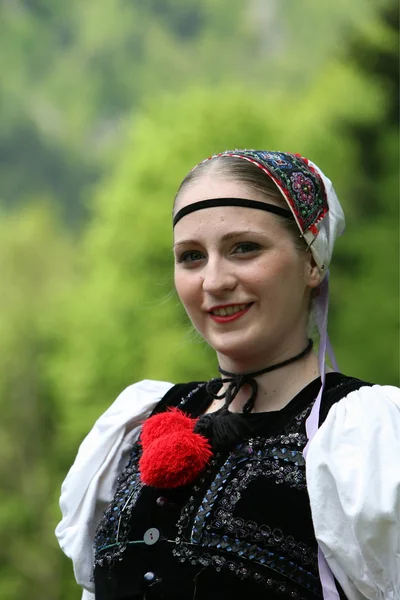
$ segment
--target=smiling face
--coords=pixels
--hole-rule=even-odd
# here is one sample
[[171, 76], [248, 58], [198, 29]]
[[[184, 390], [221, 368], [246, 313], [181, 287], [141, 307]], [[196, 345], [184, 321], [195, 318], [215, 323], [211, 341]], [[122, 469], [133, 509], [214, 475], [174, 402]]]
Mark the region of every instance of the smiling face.
[[[306, 331], [310, 291], [320, 283], [318, 269], [313, 265], [310, 254], [297, 249], [293, 236], [276, 216], [265, 211], [243, 207], [232, 206], [207, 208], [185, 215], [174, 228], [175, 284], [179, 296], [191, 321], [200, 334], [217, 353], [221, 367], [234, 364], [246, 370], [253, 370], [289, 357], [302, 350], [306, 342]], [[200, 200], [232, 197], [277, 203], [244, 184], [210, 174], [205, 174], [182, 189], [177, 199], [175, 211]]]

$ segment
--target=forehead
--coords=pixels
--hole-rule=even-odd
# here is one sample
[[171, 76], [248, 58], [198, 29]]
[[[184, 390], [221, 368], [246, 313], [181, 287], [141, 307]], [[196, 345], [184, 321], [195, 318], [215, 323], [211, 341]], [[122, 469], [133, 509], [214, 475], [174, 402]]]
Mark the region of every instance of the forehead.
[[[201, 209], [184, 216], [176, 225], [174, 229], [174, 235], [175, 243], [180, 243], [184, 240], [189, 239], [205, 238], [210, 239], [216, 236], [225, 235], [230, 232], [239, 230], [282, 235], [284, 229], [274, 215], [265, 211], [239, 206], [219, 206]], [[175, 213], [179, 210], [198, 201], [219, 198], [239, 198], [277, 204], [273, 199], [267, 198], [261, 193], [242, 183], [210, 177], [205, 177], [189, 185], [178, 198], [175, 207]]]
[[[176, 225], [174, 229], [174, 237], [176, 242], [181, 239], [196, 233], [210, 235], [224, 233], [232, 229], [236, 231], [239, 227], [245, 229], [282, 233], [284, 229], [281, 223], [270, 213], [260, 210], [236, 206], [221, 206], [217, 207], [206, 208], [189, 214], [182, 218]], [[211, 200], [217, 198], [239, 198], [280, 205], [273, 197], [267, 197], [259, 191], [244, 183], [209, 174], [205, 174], [197, 180], [192, 181], [189, 185], [182, 190], [176, 200], [174, 212], [175, 214], [181, 209], [201, 200]]]
[[[203, 175], [199, 180], [195, 180], [181, 191], [176, 201], [175, 208], [175, 213], [182, 208], [193, 203], [203, 200], [218, 198], [240, 198], [267, 202], [267, 200], [263, 194], [242, 182], [238, 182], [213, 175]], [[274, 199], [268, 199], [270, 203]]]

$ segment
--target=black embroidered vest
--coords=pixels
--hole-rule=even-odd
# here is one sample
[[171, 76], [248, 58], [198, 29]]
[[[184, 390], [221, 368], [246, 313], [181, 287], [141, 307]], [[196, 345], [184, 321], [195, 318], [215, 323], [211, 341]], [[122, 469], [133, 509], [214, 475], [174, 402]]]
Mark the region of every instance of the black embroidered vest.
[[[95, 560], [94, 577], [97, 600], [220, 600], [224, 598], [254, 600], [316, 600], [322, 597], [317, 564], [317, 545], [314, 535], [306, 483], [304, 458], [302, 453], [306, 443], [305, 422], [319, 390], [320, 380], [314, 380], [280, 411], [244, 415], [251, 427], [251, 435], [235, 446], [217, 454], [206, 469], [193, 484], [172, 490], [161, 490], [144, 486], [140, 482], [138, 463], [141, 453], [140, 442], [134, 445], [128, 464], [119, 479], [117, 491], [98, 528], [95, 543]], [[171, 406], [178, 406], [193, 417], [202, 414], [210, 403], [202, 383], [174, 385], [153, 412], [160, 412]], [[333, 404], [351, 391], [369, 384], [331, 372], [327, 376], [321, 411], [321, 423]]]

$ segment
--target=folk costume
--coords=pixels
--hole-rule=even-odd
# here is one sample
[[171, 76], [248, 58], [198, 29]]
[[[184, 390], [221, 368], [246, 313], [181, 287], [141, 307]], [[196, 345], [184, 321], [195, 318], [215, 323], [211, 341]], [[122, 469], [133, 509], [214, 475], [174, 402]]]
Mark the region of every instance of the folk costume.
[[[174, 224], [191, 212], [215, 206], [239, 205], [254, 210], [268, 210], [286, 218], [294, 219], [324, 277], [316, 303], [316, 318], [320, 334], [319, 361], [321, 377], [308, 384], [282, 410], [252, 413], [257, 394], [256, 376], [299, 359], [311, 350], [312, 342], [298, 355], [255, 373], [221, 373], [221, 379], [177, 385], [147, 380], [128, 387], [99, 419], [81, 446], [76, 459], [63, 485], [60, 503], [63, 517], [56, 531], [62, 549], [73, 561], [76, 580], [84, 588], [83, 600], [114, 600], [210, 600], [225, 598], [323, 600], [400, 600], [400, 395], [397, 387], [373, 385], [335, 372], [325, 374], [325, 354], [334, 359], [327, 333], [328, 297], [328, 269], [336, 237], [344, 230], [344, 215], [331, 183], [314, 163], [297, 155], [278, 152], [235, 150], [217, 156], [233, 156], [253, 163], [273, 180], [287, 202], [288, 210], [261, 202], [235, 198], [207, 199], [187, 206], [176, 213]], [[230, 403], [245, 383], [252, 390], [241, 414], [229, 412]], [[214, 413], [205, 414], [214, 398], [224, 398], [224, 406]]]

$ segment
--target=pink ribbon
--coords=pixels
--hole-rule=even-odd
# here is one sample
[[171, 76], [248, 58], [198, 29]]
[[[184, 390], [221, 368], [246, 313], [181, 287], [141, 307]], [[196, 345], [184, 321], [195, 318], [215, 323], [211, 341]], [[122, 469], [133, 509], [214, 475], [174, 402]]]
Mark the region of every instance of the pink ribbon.
[[[310, 442], [318, 430], [321, 401], [325, 383], [325, 375], [326, 355], [327, 351], [333, 367], [338, 372], [338, 367], [329, 338], [327, 329], [328, 321], [329, 293], [329, 273], [328, 271], [320, 286], [320, 294], [317, 298], [315, 309], [316, 315], [316, 320], [320, 337], [320, 341], [318, 355], [319, 367], [321, 378], [321, 387], [310, 414], [306, 422], [306, 431], [308, 442], [303, 452], [304, 458], [306, 459]], [[319, 573], [323, 594], [324, 600], [340, 600], [333, 575], [320, 547], [318, 547], [318, 563]]]

